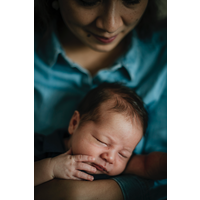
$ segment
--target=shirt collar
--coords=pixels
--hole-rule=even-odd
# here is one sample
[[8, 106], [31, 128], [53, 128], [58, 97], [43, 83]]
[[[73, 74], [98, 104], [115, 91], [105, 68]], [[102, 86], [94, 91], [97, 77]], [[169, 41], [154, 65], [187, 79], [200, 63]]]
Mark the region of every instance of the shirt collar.
[[[140, 52], [140, 48], [139, 48], [137, 32], [134, 30], [130, 33], [131, 35], [131, 41], [127, 51], [121, 56], [117, 59], [115, 63], [118, 65], [119, 64], [126, 69], [127, 72], [129, 76], [130, 80], [133, 80], [138, 65], [136, 64], [139, 58]], [[56, 63], [58, 55], [61, 54], [65, 59], [65, 60], [69, 62], [70, 59], [67, 58], [58, 38], [56, 30], [54, 29], [49, 37], [46, 42], [39, 50], [40, 55], [44, 62], [50, 67], [54, 66], [55, 62]], [[113, 67], [113, 70], [117, 68]]]
[[123, 55], [119, 58], [119, 62], [121, 62], [122, 66], [125, 68], [129, 75], [130, 79], [130, 80], [134, 80], [136, 71], [137, 71], [138, 66], [138, 62], [140, 59], [141, 54], [140, 49], [139, 41], [137, 33], [134, 29], [130, 34], [131, 34], [131, 40], [127, 50], [124, 55]]

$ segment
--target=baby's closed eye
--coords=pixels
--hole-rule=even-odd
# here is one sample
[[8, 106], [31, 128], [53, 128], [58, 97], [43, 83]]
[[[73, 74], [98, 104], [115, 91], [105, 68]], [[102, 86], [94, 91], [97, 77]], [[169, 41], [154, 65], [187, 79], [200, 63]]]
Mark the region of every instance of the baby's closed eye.
[[127, 156], [121, 153], [118, 153], [121, 157], [125, 158], [129, 158]]
[[98, 139], [99, 138], [94, 137], [98, 142], [105, 146], [108, 146], [108, 144], [104, 142], [103, 141]]

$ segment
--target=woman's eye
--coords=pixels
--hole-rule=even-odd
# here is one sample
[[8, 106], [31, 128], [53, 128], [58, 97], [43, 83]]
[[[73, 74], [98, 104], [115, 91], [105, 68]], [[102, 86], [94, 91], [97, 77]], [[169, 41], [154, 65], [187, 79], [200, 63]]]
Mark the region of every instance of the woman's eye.
[[[102, 1], [100, 0], [80, 0], [78, 1], [82, 4], [80, 5], [87, 6], [93, 6]], [[123, 0], [124, 3], [128, 5], [134, 5], [140, 3], [141, 0]]]
[[84, 6], [93, 6], [100, 2], [102, 0], [79, 0], [80, 3]]
[[140, 3], [141, 0], [123, 0], [124, 3], [130, 5], [134, 5]]

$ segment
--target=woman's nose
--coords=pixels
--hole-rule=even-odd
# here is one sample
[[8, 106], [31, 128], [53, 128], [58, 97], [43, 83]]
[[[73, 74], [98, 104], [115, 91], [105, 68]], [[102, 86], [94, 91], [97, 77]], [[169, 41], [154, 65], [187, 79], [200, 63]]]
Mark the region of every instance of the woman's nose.
[[102, 12], [98, 18], [97, 16], [96, 22], [96, 26], [101, 29], [107, 32], [112, 33], [117, 33], [117, 30], [123, 25], [123, 21], [119, 11], [120, 11], [120, 6], [118, 1], [107, 1], [109, 2], [104, 5]]
[[114, 153], [112, 152], [105, 152], [101, 154], [101, 158], [107, 162], [111, 164], [113, 164], [114, 160]]

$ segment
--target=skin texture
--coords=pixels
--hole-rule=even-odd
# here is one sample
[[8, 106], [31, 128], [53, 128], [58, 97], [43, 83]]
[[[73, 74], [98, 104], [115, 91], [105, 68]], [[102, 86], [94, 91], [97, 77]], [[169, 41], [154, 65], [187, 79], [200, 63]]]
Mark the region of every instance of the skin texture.
[[[128, 44], [125, 40], [125, 36], [133, 29], [134, 29], [139, 22], [145, 10], [149, 0], [140, 0], [140, 3], [132, 5], [125, 4], [125, 1], [119, 0], [105, 0], [101, 1], [94, 6], [83, 6], [79, 0], [59, 0], [59, 4], [60, 6], [59, 10], [61, 13], [63, 21], [59, 23], [58, 28], [58, 33], [59, 39], [66, 54], [72, 61], [78, 64], [89, 71], [89, 72], [93, 77], [100, 69], [110, 67], [117, 58], [124, 53]], [[109, 38], [113, 36], [118, 36], [112, 42], [108, 43], [103, 43], [96, 39], [94, 35]], [[90, 37], [87, 35], [90, 34]]]
[[82, 172], [79, 170], [83, 170], [86, 171], [90, 173], [94, 173], [96, 172], [96, 168], [84, 162], [90, 162], [95, 160], [95, 159], [89, 156], [85, 155], [71, 155], [71, 150], [70, 150], [65, 153], [60, 155], [53, 158], [48, 158], [38, 161], [34, 163], [34, 186], [35, 186], [53, 179], [56, 178], [64, 179], [79, 180], [83, 180], [81, 179], [93, 181], [93, 177], [92, 176]]
[[93, 179], [93, 177], [87, 174], [80, 171], [81, 170], [87, 171], [91, 173], [93, 172], [94, 174], [96, 171], [97, 170], [93, 167], [83, 162], [93, 161], [94, 159], [94, 158], [86, 156], [87, 155], [80, 155], [72, 156], [71, 153], [72, 153], [70, 148], [70, 150], [63, 154], [59, 156], [53, 158], [52, 160], [54, 160], [53, 176], [57, 178], [68, 179], [80, 180], [83, 179], [92, 181]]
[[[50, 180], [55, 177], [65, 179], [74, 179], [78, 180], [77, 178], [92, 180], [90, 175], [84, 173], [79, 171], [83, 166], [76, 168], [81, 164], [87, 165], [84, 169], [88, 168], [88, 172], [92, 174], [99, 174], [116, 175], [123, 172], [129, 160], [134, 149], [143, 136], [143, 130], [140, 122], [135, 115], [133, 119], [123, 113], [118, 113], [108, 109], [113, 106], [113, 100], [108, 100], [108, 101], [100, 105], [99, 111], [100, 119], [98, 122], [86, 121], [79, 126], [81, 119], [78, 111], [75, 111], [70, 121], [68, 131], [71, 135], [70, 139], [65, 141], [66, 148], [71, 150], [52, 159], [53, 165], [50, 175], [52, 178]], [[35, 199], [94, 199], [97, 197], [100, 199], [123, 199], [121, 191], [117, 183], [112, 180], [104, 180], [94, 181], [92, 185], [85, 181], [77, 182], [73, 182], [72, 180], [66, 181], [53, 179], [55, 180], [50, 181], [35, 187]], [[89, 170], [88, 166], [92, 167], [93, 163], [103, 167], [106, 170], [102, 170], [97, 167], [96, 172], [91, 169]], [[79, 155], [86, 156], [87, 154], [87, 158], [78, 158]], [[86, 161], [88, 158], [95, 159], [91, 162]], [[49, 171], [50, 167], [46, 168], [43, 173]], [[71, 159], [79, 162], [70, 162]], [[89, 194], [83, 190], [84, 187], [89, 193]], [[94, 190], [90, 189], [94, 187]], [[73, 157], [77, 159], [72, 159]], [[41, 166], [39, 166], [40, 170]]]
[[126, 167], [134, 149], [143, 136], [143, 129], [139, 120], [137, 120], [137, 116], [133, 117], [124, 113], [115, 112], [109, 109], [114, 106], [115, 100], [111, 99], [101, 104], [98, 110], [99, 119], [94, 122], [91, 120], [83, 122], [78, 111], [75, 111], [69, 123], [68, 131], [71, 135], [70, 139], [66, 139], [64, 142], [66, 147], [67, 152], [53, 158], [47, 158], [34, 163], [34, 184], [35, 186], [53, 179], [55, 178], [77, 180], [86, 180], [93, 181], [93, 176], [81, 171], [85, 171], [91, 174], [106, 174], [110, 176], [120, 175]]
[[59, 199], [66, 200], [96, 200], [94, 199], [103, 200], [123, 200], [123, 196], [120, 188], [118, 184], [113, 180], [99, 180], [91, 182], [87, 181], [63, 180], [55, 179], [53, 180], [35, 187], [34, 190], [34, 199], [37, 200], [61, 200]]
[[100, 170], [97, 166], [97, 172], [94, 174], [106, 174], [112, 176], [117, 175], [123, 172], [131, 156], [134, 149], [141, 139], [143, 135], [143, 129], [141, 125], [139, 120], [135, 116], [133, 119], [129, 116], [127, 116], [123, 113], [119, 113], [107, 110], [113, 105], [113, 101], [107, 101], [101, 105], [99, 109], [100, 116], [100, 121], [96, 122], [92, 121], [87, 121], [80, 126], [79, 127], [80, 119], [79, 111], [75, 111], [70, 121], [68, 131], [71, 135], [70, 139], [68, 142], [68, 148], [71, 148], [73, 155], [88, 155], [96, 159], [94, 160], [96, 161], [89, 163], [93, 166], [100, 165]]
[[[67, 30], [69, 29], [77, 39], [81, 41], [84, 45], [96, 51], [108, 52], [115, 48], [124, 37], [137, 25], [145, 10], [148, 2], [148, 0], [141, 0], [140, 3], [132, 5], [126, 3], [120, 0], [113, 0], [99, 1], [96, 5], [92, 6], [83, 6], [79, 0], [59, 0], [60, 10], [64, 22], [66, 26]], [[98, 41], [94, 36], [94, 34], [100, 36], [108, 38], [112, 37], [117, 35], [117, 38], [112, 42], [108, 44], [104, 44]], [[87, 37], [88, 33], [90, 33], [92, 37]], [[70, 40], [73, 38], [66, 38], [66, 40]]]

